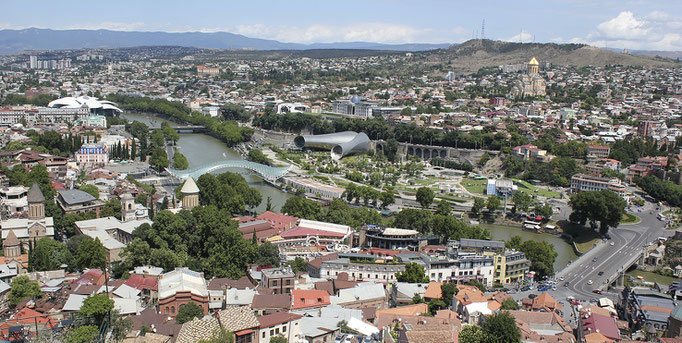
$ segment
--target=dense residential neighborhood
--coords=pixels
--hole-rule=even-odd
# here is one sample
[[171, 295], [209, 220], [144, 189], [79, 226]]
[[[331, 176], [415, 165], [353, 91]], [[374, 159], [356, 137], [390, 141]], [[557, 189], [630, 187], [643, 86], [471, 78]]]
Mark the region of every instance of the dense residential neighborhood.
[[[558, 342], [682, 342], [682, 70], [679, 59], [647, 56], [575, 44], [512, 43], [486, 39], [481, 36], [450, 47], [404, 51], [357, 49], [268, 50], [155, 46], [20, 51], [0, 56], [0, 342], [292, 342], [485, 343]], [[595, 59], [557, 63], [556, 50], [566, 55], [590, 50]], [[623, 63], [596, 63], [611, 59]]]

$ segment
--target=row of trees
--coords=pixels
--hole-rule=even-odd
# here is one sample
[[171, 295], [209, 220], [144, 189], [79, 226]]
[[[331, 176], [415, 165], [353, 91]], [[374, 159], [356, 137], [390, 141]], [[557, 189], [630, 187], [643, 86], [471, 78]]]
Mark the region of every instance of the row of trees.
[[359, 186], [353, 183], [348, 183], [345, 191], [342, 196], [349, 202], [355, 201], [356, 205], [362, 200], [365, 206], [369, 205], [371, 203], [374, 207], [378, 207], [380, 200], [381, 202], [381, 207], [385, 208], [395, 201], [395, 197], [392, 191], [379, 191], [369, 186]]
[[[27, 131], [27, 135], [32, 141], [35, 146], [39, 148], [43, 148], [45, 152], [51, 153], [55, 155], [67, 156], [79, 150], [84, 142], [83, 136], [70, 134], [66, 136], [62, 137], [62, 135], [55, 131], [47, 131], [43, 134], [39, 134], [33, 130]], [[13, 150], [12, 146], [8, 146], [7, 150]]]
[[[315, 134], [322, 134], [346, 131], [364, 132], [372, 139], [379, 139], [387, 141], [393, 139], [399, 142], [409, 142], [418, 144], [433, 145], [475, 149], [508, 150], [512, 147], [529, 143], [528, 138], [520, 134], [516, 125], [510, 125], [507, 129], [512, 138], [508, 138], [507, 133], [500, 132], [493, 134], [497, 129], [493, 126], [486, 127], [480, 131], [475, 130], [468, 133], [457, 131], [444, 132], [437, 130], [417, 126], [413, 124], [400, 124], [393, 126], [389, 125], [385, 120], [378, 118], [368, 120], [352, 119], [343, 119], [332, 121], [326, 121], [323, 117], [304, 113], [288, 113], [279, 115], [275, 114], [270, 109], [254, 117], [253, 125], [266, 129], [298, 133], [307, 128]], [[385, 149], [384, 153], [387, 157], [392, 154]]]
[[523, 180], [539, 180], [545, 183], [556, 186], [566, 187], [570, 185], [570, 180], [572, 176], [583, 171], [579, 166], [575, 159], [568, 157], [556, 157], [547, 163], [543, 163], [532, 160], [524, 161], [510, 156], [504, 160], [505, 176], [512, 177], [519, 175]]
[[679, 207], [682, 206], [682, 186], [676, 184], [670, 181], [663, 180], [651, 175], [641, 178], [635, 178], [635, 183], [651, 196], [660, 201], [664, 201], [673, 206]]
[[404, 209], [394, 215], [391, 225], [398, 228], [418, 230], [420, 233], [434, 235], [440, 238], [444, 243], [448, 240], [458, 240], [462, 238], [481, 239], [492, 239], [491, 233], [486, 229], [476, 226], [469, 225], [459, 220], [455, 216], [436, 213], [435, 214], [428, 210], [410, 209]]
[[432, 158], [430, 162], [433, 166], [439, 166], [451, 169], [467, 171], [473, 171], [473, 167], [470, 163], [466, 162], [461, 162], [439, 158]]
[[289, 215], [312, 220], [316, 220], [351, 226], [354, 228], [359, 228], [368, 223], [380, 224], [384, 221], [379, 212], [373, 209], [365, 207], [351, 207], [348, 203], [341, 199], [334, 199], [329, 206], [322, 208], [320, 203], [298, 196], [288, 198], [281, 210], [281, 212]]
[[109, 158], [117, 160], [135, 160], [137, 152], [137, 149], [134, 143], [131, 148], [127, 143], [124, 146], [120, 141], [111, 149]]
[[180, 102], [175, 102], [162, 99], [153, 99], [145, 97], [136, 97], [116, 94], [107, 96], [107, 99], [115, 102], [125, 109], [135, 111], [157, 113], [167, 116], [179, 122], [203, 126], [207, 129], [210, 134], [225, 142], [228, 146], [232, 146], [242, 142], [249, 141], [254, 131], [248, 127], [242, 127], [232, 120], [225, 121], [221, 119], [207, 116], [199, 112], [191, 112], [189, 108]]
[[99, 239], [93, 239], [85, 235], [79, 235], [73, 237], [65, 243], [47, 238], [42, 238], [34, 243], [32, 242], [28, 253], [29, 261], [29, 269], [35, 271], [60, 270], [62, 265], [67, 265], [66, 270], [73, 271], [83, 270], [89, 268], [97, 268], [101, 269], [106, 266], [107, 258], [107, 253]]

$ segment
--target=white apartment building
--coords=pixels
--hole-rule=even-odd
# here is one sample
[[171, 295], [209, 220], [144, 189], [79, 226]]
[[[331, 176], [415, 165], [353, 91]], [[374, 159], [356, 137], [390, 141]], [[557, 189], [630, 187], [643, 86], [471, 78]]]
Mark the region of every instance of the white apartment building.
[[585, 191], [599, 191], [607, 189], [615, 192], [621, 196], [624, 196], [626, 192], [626, 188], [618, 178], [607, 178], [581, 174], [575, 174], [571, 180], [571, 193], [576, 194]]

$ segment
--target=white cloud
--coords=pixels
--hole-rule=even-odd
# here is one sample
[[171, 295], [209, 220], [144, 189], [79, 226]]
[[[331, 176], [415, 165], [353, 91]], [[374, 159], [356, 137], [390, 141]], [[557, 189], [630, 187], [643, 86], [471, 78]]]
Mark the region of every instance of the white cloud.
[[534, 39], [534, 35], [529, 32], [525, 30], [521, 30], [518, 34], [508, 38], [501, 40], [512, 42], [532, 42]]
[[614, 18], [605, 22], [600, 23], [597, 27], [597, 30], [601, 37], [609, 39], [639, 39], [648, 36], [652, 29], [652, 28], [648, 26], [646, 21], [637, 19], [635, 18], [633, 13], [628, 11], [624, 11]]
[[103, 29], [107, 30], [122, 31], [138, 31], [145, 30], [148, 26], [143, 22], [123, 22], [103, 21], [105, 22], [93, 23], [87, 23], [68, 26], [61, 29], [75, 29], [96, 30]]
[[654, 11], [645, 16], [637, 16], [629, 11], [623, 11], [613, 18], [598, 24], [595, 29], [585, 37], [574, 37], [568, 42], [589, 44], [602, 47], [607, 47], [650, 50], [682, 50], [682, 18], [660, 11]]
[[450, 30], [437, 30], [429, 28], [417, 28], [409, 25], [374, 22], [357, 23], [339, 26], [320, 24], [315, 24], [304, 27], [291, 25], [265, 25], [261, 24], [239, 25], [228, 31], [256, 38], [272, 39], [284, 42], [310, 43], [351, 42], [358, 41], [399, 44], [400, 43], [438, 43], [460, 41], [469, 31], [457, 26]]

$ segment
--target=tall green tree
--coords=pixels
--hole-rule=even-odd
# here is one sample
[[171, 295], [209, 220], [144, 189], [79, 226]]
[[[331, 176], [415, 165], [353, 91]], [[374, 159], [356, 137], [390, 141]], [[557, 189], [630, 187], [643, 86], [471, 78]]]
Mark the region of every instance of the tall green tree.
[[459, 333], [459, 342], [464, 343], [490, 343], [491, 339], [485, 330], [483, 330], [480, 326], [472, 325], [464, 326]]
[[318, 202], [311, 200], [299, 196], [295, 196], [288, 199], [282, 207], [280, 212], [293, 216], [301, 218], [310, 219], [316, 219], [320, 214], [321, 206]]
[[89, 268], [95, 268], [102, 269], [106, 267], [107, 263], [107, 252], [98, 237], [94, 240], [88, 237], [87, 239], [83, 239], [77, 251], [76, 258], [76, 265], [81, 270]]
[[107, 294], [98, 294], [89, 296], [84, 300], [80, 310], [79, 311], [79, 316], [86, 318], [91, 318], [94, 322], [95, 325], [99, 326], [102, 321], [107, 314], [114, 308], [114, 300], [110, 298]]
[[481, 198], [477, 197], [475, 197], [473, 201], [473, 205], [472, 206], [471, 211], [474, 215], [478, 215], [483, 207], [485, 207], [485, 200]]
[[192, 320], [195, 318], [200, 318], [204, 316], [204, 311], [202, 307], [193, 302], [189, 302], [189, 303], [182, 305], [178, 309], [178, 313], [176, 317], [176, 322], [179, 324], [183, 324]]
[[10, 287], [9, 300], [10, 304], [14, 307], [22, 301], [28, 298], [34, 299], [43, 294], [37, 281], [31, 281], [27, 275], [21, 275], [15, 277], [11, 282]]
[[173, 168], [179, 170], [185, 170], [190, 167], [187, 159], [186, 156], [179, 152], [175, 152], [173, 156]]
[[431, 188], [427, 187], [420, 187], [417, 191], [416, 195], [416, 199], [420, 204], [425, 209], [429, 207], [432, 203], [434, 199], [435, 195], [434, 191]]
[[97, 337], [99, 332], [97, 327], [92, 325], [87, 325], [74, 328], [66, 332], [65, 337], [65, 343], [90, 343], [95, 341]]
[[526, 193], [518, 191], [513, 194], [512, 199], [518, 211], [519, 210], [524, 211], [528, 211], [532, 202], [532, 197]]
[[31, 252], [29, 259], [29, 267], [33, 270], [40, 271], [55, 270], [59, 269], [61, 265], [65, 264], [75, 269], [73, 263], [73, 257], [64, 243], [45, 237], [37, 241]]
[[569, 217], [570, 221], [584, 225], [589, 220], [591, 224], [595, 225], [599, 222], [599, 230], [601, 234], [606, 234], [610, 228], [614, 228], [618, 226], [625, 212], [626, 202], [617, 194], [609, 190], [603, 190], [601, 191], [591, 191], [581, 192], [573, 196], [569, 203], [573, 211]]
[[422, 266], [416, 263], [406, 263], [404, 271], [396, 273], [396, 279], [398, 282], [419, 283], [428, 283], [430, 280], [428, 276], [426, 276], [424, 269]]
[[491, 342], [496, 343], [521, 343], [521, 335], [520, 330], [516, 324], [516, 321], [512, 315], [508, 312], [500, 312], [487, 317], [481, 325], [481, 327], [487, 334], [492, 339]]
[[500, 208], [501, 204], [501, 203], [500, 199], [496, 196], [489, 196], [487, 200], [486, 207], [490, 213], [493, 213]]

